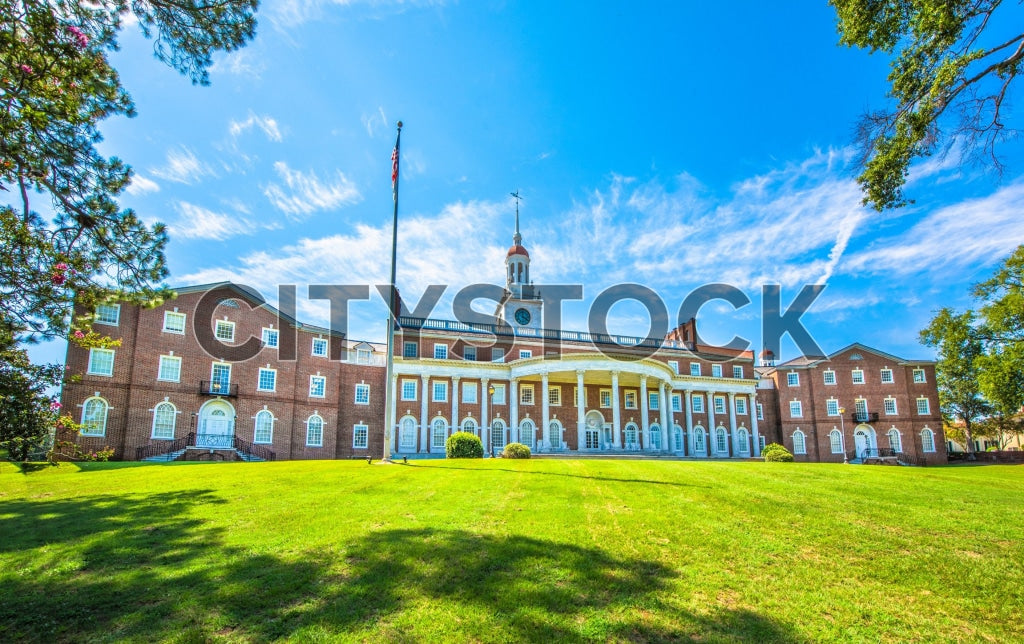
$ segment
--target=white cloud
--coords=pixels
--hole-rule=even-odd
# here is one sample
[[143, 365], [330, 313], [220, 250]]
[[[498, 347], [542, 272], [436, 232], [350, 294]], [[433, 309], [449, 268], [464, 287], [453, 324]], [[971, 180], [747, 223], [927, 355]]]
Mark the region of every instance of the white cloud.
[[167, 163], [164, 167], [150, 169], [151, 174], [170, 181], [187, 184], [195, 183], [207, 176], [216, 177], [214, 171], [205, 163], [199, 160], [194, 153], [186, 145], [167, 151]]
[[264, 193], [275, 207], [291, 217], [307, 215], [318, 210], [328, 210], [358, 202], [362, 197], [352, 181], [338, 170], [333, 182], [322, 182], [314, 172], [305, 173], [289, 168], [285, 162], [275, 162], [274, 167], [279, 176], [284, 180], [287, 191], [275, 183], [265, 187]]
[[250, 111], [247, 119], [243, 121], [230, 120], [229, 125], [229, 132], [232, 138], [236, 138], [255, 126], [264, 132], [268, 140], [275, 142], [281, 142], [283, 138], [276, 120], [268, 116], [258, 116]]
[[161, 187], [156, 182], [140, 174], [135, 174], [132, 178], [131, 182], [125, 191], [131, 195], [136, 196], [159, 191]]
[[182, 239], [200, 239], [220, 241], [242, 235], [252, 235], [259, 231], [280, 228], [279, 224], [272, 222], [258, 222], [237, 214], [217, 212], [186, 202], [178, 202], [177, 207], [180, 216], [178, 220], [170, 225], [170, 233], [173, 238]]
[[256, 60], [251, 46], [232, 52], [218, 56], [210, 69], [211, 74], [220, 73], [226, 73], [239, 76], [246, 76], [257, 79], [261, 78], [262, 73], [265, 69], [265, 64], [261, 61]]
[[333, 6], [348, 7], [363, 7], [372, 11], [374, 15], [400, 13], [411, 7], [424, 7], [445, 6], [446, 0], [268, 0], [262, 4], [261, 10], [278, 29], [286, 29], [321, 17], [326, 9]]
[[361, 118], [362, 123], [368, 134], [372, 139], [376, 133], [386, 128], [388, 124], [387, 119], [382, 106], [379, 106], [376, 113], [364, 114]]

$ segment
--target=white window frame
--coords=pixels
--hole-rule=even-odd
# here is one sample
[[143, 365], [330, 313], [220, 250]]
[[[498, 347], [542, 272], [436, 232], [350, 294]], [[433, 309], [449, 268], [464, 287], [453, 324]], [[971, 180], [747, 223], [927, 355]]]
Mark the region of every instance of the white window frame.
[[[187, 314], [176, 311], [165, 311], [163, 321], [162, 332], [175, 334], [184, 335], [187, 321]], [[180, 320], [180, 329], [175, 325], [171, 323], [171, 320]]]
[[[892, 427], [887, 433], [891, 449], [896, 453], [902, 453], [902, 436], [898, 429]], [[895, 441], [893, 440], [895, 435]]]
[[690, 362], [690, 375], [693, 376], [697, 376], [697, 377], [701, 376], [701, 364], [696, 362]]
[[[276, 419], [272, 412], [267, 409], [263, 409], [258, 411], [253, 418], [254, 422], [253, 444], [273, 444], [273, 439], [274, 426]], [[260, 435], [261, 428], [260, 423], [261, 418], [269, 418], [267, 433], [265, 438]]]
[[[444, 449], [447, 438], [449, 434], [449, 426], [446, 420], [441, 417], [436, 417], [430, 424], [430, 443], [432, 449]], [[444, 433], [439, 434], [440, 431]]]
[[[308, 447], [322, 447], [323, 445], [325, 423], [323, 418], [319, 414], [315, 413], [307, 418], [305, 422], [306, 428], [306, 438], [305, 445]], [[309, 423], [315, 419], [319, 420], [319, 426], [317, 430], [318, 435], [313, 435], [313, 430]]]
[[462, 402], [468, 404], [476, 404], [478, 401], [477, 391], [478, 393], [478, 387], [476, 382], [462, 382]]
[[534, 405], [535, 401], [534, 392], [534, 384], [521, 384], [519, 388], [519, 405]]
[[733, 365], [733, 379], [743, 379], [743, 369], [742, 365]]
[[[167, 382], [180, 382], [182, 360], [180, 356], [166, 355], [159, 355], [157, 380]], [[176, 365], [175, 369], [174, 378], [164, 376], [165, 365], [169, 365], [172, 364]]]
[[372, 351], [364, 348], [360, 348], [356, 350], [356, 363], [365, 365], [370, 363], [372, 355]]
[[279, 330], [267, 327], [264, 327], [261, 332], [261, 341], [264, 347], [277, 348], [279, 345]]
[[[99, 396], [91, 396], [84, 401], [82, 407], [80, 435], [85, 436], [101, 437], [105, 436], [110, 407], [108, 401]], [[92, 418], [87, 418], [86, 414], [89, 410], [89, 406], [92, 401], [98, 401], [102, 406], [102, 416], [100, 419]]]
[[921, 368], [914, 368], [913, 371], [913, 382], [916, 384], [927, 383], [925, 369]]
[[840, 416], [839, 408], [840, 408], [838, 399], [831, 398], [826, 400], [826, 414], [829, 416]]
[[829, 432], [830, 449], [832, 454], [843, 454], [845, 450], [843, 434], [837, 429], [834, 429]]
[[353, 425], [353, 449], [368, 449], [368, 426], [362, 423]]
[[625, 390], [624, 395], [624, 403], [623, 408], [633, 410], [638, 409], [638, 394], [637, 390]]
[[[318, 375], [310, 375], [309, 388], [308, 396], [316, 398], [325, 398], [326, 394], [326, 376]], [[316, 392], [319, 388], [319, 393]]]
[[[235, 323], [232, 321], [220, 319], [222, 320], [215, 320], [214, 334], [215, 338], [222, 343], [229, 343], [234, 342], [235, 334]], [[230, 332], [229, 335], [226, 331], [223, 335], [221, 331], [222, 328]]]
[[[311, 355], [318, 357], [326, 357], [328, 354], [328, 339], [324, 338], [313, 338], [311, 346]], [[318, 351], [318, 347], [322, 347], [322, 351]]]
[[[174, 404], [166, 400], [157, 403], [154, 407], [153, 412], [153, 418], [151, 430], [151, 438], [155, 440], [173, 440], [175, 435], [176, 428], [177, 410]], [[170, 407], [169, 435], [157, 435], [157, 429], [158, 421], [160, 418], [161, 408]]]
[[[90, 350], [87, 370], [87, 374], [105, 376], [109, 377], [113, 376], [115, 356], [115, 350], [103, 348], [91, 348]], [[101, 370], [97, 368], [101, 355], [104, 361], [109, 356], [109, 371]]]
[[795, 418], [803, 418], [802, 409], [802, 404], [800, 400], [789, 401], [790, 417]]
[[691, 398], [692, 409], [693, 413], [704, 413], [705, 404], [705, 399], [703, 394], [693, 394]]
[[494, 392], [491, 396], [491, 405], [505, 405], [507, 400], [505, 392], [505, 383], [496, 383], [491, 385], [494, 389]]
[[671, 394], [671, 411], [676, 412], [683, 412], [682, 403], [682, 394], [676, 393]]
[[612, 408], [612, 389], [599, 389], [599, 408]]
[[[96, 308], [94, 316], [94, 323], [110, 326], [119, 326], [120, 304], [99, 304]], [[101, 316], [101, 309], [113, 312], [112, 316], [108, 317]]]
[[762, 403], [756, 403], [756, 416], [758, 420], [764, 420], [764, 416], [763, 405]]
[[654, 391], [648, 391], [648, 411], [660, 411], [660, 392]]
[[[257, 391], [262, 392], [276, 392], [276, 380], [277, 370], [273, 368], [263, 367], [264, 368], [259, 368], [257, 382]], [[264, 387], [264, 373], [270, 373], [273, 380], [271, 389]]]
[[714, 413], [717, 415], [723, 415], [728, 413], [728, 409], [725, 396], [715, 395], [713, 397]]
[[669, 360], [667, 363], [669, 367], [673, 372], [674, 374], [679, 375], [679, 362], [676, 360]]
[[930, 415], [930, 400], [926, 397], [918, 397], [916, 400], [916, 407], [918, 415]]
[[[897, 402], [894, 397], [888, 397], [883, 400], [883, 410], [886, 415], [897, 415], [898, 411]], [[890, 409], [890, 403], [891, 405], [891, 412]]]
[[444, 343], [435, 343], [433, 349], [433, 359], [440, 360], [446, 360], [448, 357], [448, 345]]
[[736, 414], [740, 415], [747, 415], [747, 399], [742, 396], [738, 396], [735, 399]]
[[561, 387], [556, 385], [555, 386], [549, 385], [548, 390], [548, 402], [549, 406], [561, 406]]
[[787, 386], [792, 387], [797, 387], [800, 385], [800, 381], [799, 372], [790, 372], [786, 373], [787, 381]]
[[369, 405], [370, 399], [370, 385], [365, 383], [356, 383], [354, 390], [354, 404], [359, 405]]
[[448, 402], [448, 381], [436, 380], [431, 382], [431, 398], [432, 402]]
[[417, 401], [418, 384], [415, 379], [402, 379], [400, 385], [400, 397], [402, 401]]
[[406, 359], [413, 359], [418, 358], [418, 345], [416, 342], [405, 341], [403, 344], [403, 350], [402, 357]]
[[869, 412], [867, 400], [863, 398], [859, 398], [855, 400], [854, 411], [859, 415], [868, 416]]
[[921, 432], [922, 446], [922, 452], [929, 453], [934, 453], [936, 450], [935, 432], [926, 426]]
[[532, 358], [532, 350], [520, 350], [519, 353], [519, 359], [527, 359]]
[[829, 386], [835, 386], [837, 383], [836, 376], [836, 372], [833, 370], [825, 370], [823, 373], [823, 381], [824, 385]]
[[723, 373], [722, 364], [718, 363], [713, 363], [711, 366], [711, 376], [717, 378], [721, 378]]
[[856, 385], [860, 385], [865, 384], [865, 380], [864, 373], [863, 369], [853, 369], [851, 373], [852, 384]]
[[894, 371], [890, 368], [884, 368], [880, 370], [880, 375], [881, 383], [886, 384], [894, 384]]
[[793, 446], [793, 455], [806, 455], [806, 436], [802, 430], [798, 429], [793, 432], [792, 438]]
[[471, 346], [465, 346], [463, 353], [463, 360], [473, 362], [477, 361], [477, 347]]

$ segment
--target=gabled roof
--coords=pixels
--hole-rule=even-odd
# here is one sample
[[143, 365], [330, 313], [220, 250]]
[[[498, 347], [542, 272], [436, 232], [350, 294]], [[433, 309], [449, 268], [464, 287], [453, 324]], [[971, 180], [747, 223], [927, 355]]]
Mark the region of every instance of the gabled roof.
[[932, 360], [908, 360], [879, 350], [859, 342], [855, 342], [825, 356], [801, 356], [776, 365], [775, 369], [792, 368], [806, 368], [813, 367], [819, 364], [828, 362], [851, 350], [856, 350], [870, 353], [890, 360], [897, 364], [903, 365], [924, 364], [934, 364]]

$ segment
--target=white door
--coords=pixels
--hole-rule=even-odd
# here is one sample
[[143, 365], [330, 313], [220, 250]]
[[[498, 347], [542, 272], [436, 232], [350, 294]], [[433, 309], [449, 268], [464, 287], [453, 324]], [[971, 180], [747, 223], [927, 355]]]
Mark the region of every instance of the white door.
[[867, 448], [868, 444], [867, 437], [862, 433], [859, 432], [855, 434], [855, 444], [856, 454], [857, 458], [862, 458]]

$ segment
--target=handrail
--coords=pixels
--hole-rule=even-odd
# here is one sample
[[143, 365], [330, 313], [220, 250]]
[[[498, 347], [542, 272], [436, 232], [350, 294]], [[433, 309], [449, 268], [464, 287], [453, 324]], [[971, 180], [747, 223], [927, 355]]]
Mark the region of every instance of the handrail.
[[235, 436], [233, 444], [235, 449], [247, 454], [269, 461], [273, 461], [277, 458], [275, 452], [265, 445], [255, 444], [239, 437]]
[[200, 393], [204, 395], [211, 395], [229, 397], [238, 397], [238, 383], [227, 383], [220, 381], [214, 381], [200, 380]]
[[896, 458], [899, 463], [909, 466], [926, 466], [926, 459], [920, 456], [909, 454], [905, 452], [895, 450], [891, 448], [869, 448], [861, 448], [859, 456], [857, 450], [850, 452], [847, 456], [848, 460], [874, 458]]
[[148, 444], [138, 447], [136, 451], [136, 460], [142, 460], [150, 457], [173, 452], [183, 449], [193, 444], [195, 436], [195, 432], [190, 432], [188, 435], [171, 441], [165, 441], [161, 440], [155, 441], [151, 440]]

